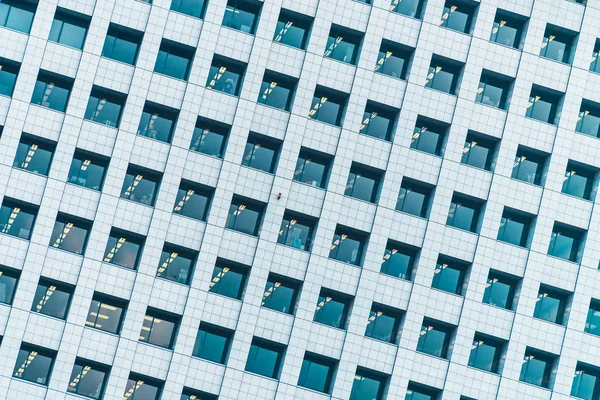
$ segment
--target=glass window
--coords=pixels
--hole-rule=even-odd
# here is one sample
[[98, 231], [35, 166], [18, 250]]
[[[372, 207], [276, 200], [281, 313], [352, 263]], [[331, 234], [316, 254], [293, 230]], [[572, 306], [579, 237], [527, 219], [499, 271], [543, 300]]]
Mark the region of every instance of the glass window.
[[163, 39], [161, 43], [154, 69], [154, 72], [166, 75], [178, 79], [187, 81], [195, 52], [194, 48], [181, 44]]
[[468, 363], [469, 366], [494, 373], [499, 373], [499, 366], [504, 346], [504, 342], [498, 339], [492, 338], [486, 335], [476, 333], [471, 347], [471, 351]]
[[593, 400], [599, 396], [600, 390], [600, 370], [598, 367], [580, 362], [578, 362], [576, 368], [571, 390], [571, 396], [588, 400]]
[[383, 174], [383, 171], [376, 170], [372, 168], [353, 162], [349, 174], [344, 194], [348, 196], [373, 203], [376, 203], [379, 194], [379, 190]]
[[420, 19], [422, 18], [422, 16], [425, 0], [392, 0], [389, 9], [390, 11], [402, 14], [413, 18]]
[[578, 262], [582, 252], [585, 232], [577, 228], [570, 227], [559, 223], [555, 223], [552, 233], [549, 246], [548, 253], [550, 255], [574, 262]]
[[330, 249], [329, 258], [359, 266], [362, 264], [362, 258], [364, 249], [368, 238], [367, 234], [353, 229], [338, 225], [336, 229]]
[[396, 109], [371, 101], [367, 101], [366, 107], [363, 115], [363, 119], [359, 129], [359, 133], [388, 141], [392, 141], [392, 133], [394, 129], [399, 111]]
[[41, 278], [37, 286], [32, 305], [31, 311], [61, 319], [66, 319], [73, 291], [72, 287], [61, 284], [42, 278]]
[[347, 28], [332, 24], [325, 50], [324, 57], [331, 58], [335, 60], [354, 65], [356, 65], [358, 61], [358, 55], [362, 40], [363, 34], [359, 32]]
[[225, 365], [228, 356], [232, 338], [234, 333], [233, 331], [214, 325], [203, 322], [201, 322], [197, 335], [192, 355], [204, 359]]
[[171, 4], [171, 10], [194, 17], [199, 18], [203, 18], [205, 13], [206, 7], [209, 1], [201, 0], [173, 0]]
[[507, 107], [508, 94], [512, 85], [513, 78], [508, 77], [490, 72], [491, 71], [484, 70], [480, 79], [475, 101], [479, 103], [487, 105], [505, 110]]
[[124, 399], [139, 400], [137, 399], [148, 400], [160, 400], [163, 387], [163, 382], [157, 380], [149, 377], [131, 373], [129, 376], [123, 397]]
[[220, 158], [223, 157], [228, 136], [229, 136], [230, 126], [220, 123], [202, 118], [199, 117], [196, 124], [190, 146], [190, 150], [196, 151], [208, 155]]
[[446, 0], [439, 25], [462, 33], [471, 33], [471, 31], [477, 10], [477, 3], [452, 0]]
[[20, 271], [0, 265], [0, 303], [11, 305], [13, 301], [15, 292], [19, 279], [20, 275]]
[[590, 71], [598, 73], [599, 71], [600, 73], [600, 62], [598, 61], [600, 53], [600, 39], [596, 39], [596, 40], [590, 65]]
[[24, 0], [3, 0], [0, 4], [0, 26], [1, 26], [28, 34], [29, 34], [37, 6], [37, 2]]
[[281, 74], [267, 70], [263, 78], [257, 102], [263, 104], [286, 111], [290, 111], [297, 84], [297, 79]]
[[215, 54], [211, 65], [206, 85], [209, 89], [213, 89], [221, 92], [235, 96], [239, 96], [247, 64], [221, 56]]
[[277, 311], [289, 314], [294, 314], [295, 309], [300, 288], [300, 283], [294, 280], [270, 273], [266, 285], [261, 302], [261, 306]]
[[281, 366], [283, 359], [285, 348], [284, 346], [278, 343], [268, 341], [254, 337], [250, 349], [245, 369], [247, 371], [271, 378], [278, 379]]
[[383, 39], [379, 52], [377, 62], [375, 68], [375, 72], [381, 73], [392, 77], [405, 80], [407, 75], [410, 62], [414, 49]]
[[362, 400], [366, 399], [373, 400], [383, 400], [384, 396], [384, 392], [387, 386], [389, 377], [381, 373], [363, 368], [359, 366], [356, 371], [349, 400]]
[[313, 99], [310, 110], [307, 118], [338, 126], [341, 126], [344, 112], [346, 107], [348, 96], [347, 94], [339, 92], [319, 86], [317, 86], [313, 97]]
[[13, 377], [22, 379], [28, 381], [47, 386], [53, 367], [56, 356], [56, 352], [55, 351], [29, 345], [23, 343], [20, 348], [13, 372]]
[[129, 166], [125, 177], [121, 191], [121, 198], [136, 202], [153, 207], [155, 201], [161, 177], [159, 173], [134, 166]]
[[156, 276], [166, 279], [188, 285], [190, 282], [194, 266], [197, 256], [197, 252], [177, 246], [165, 243], [162, 252]]
[[123, 108], [126, 100], [126, 95], [99, 87], [95, 86], [92, 89], [85, 112], [84, 119], [100, 123], [109, 126], [119, 128]]
[[419, 249], [411, 246], [390, 240], [388, 240], [385, 252], [382, 260], [381, 273], [407, 280], [411, 280], [413, 269], [415, 264]]
[[195, 390], [186, 388], [184, 388], [182, 394], [180, 398], [180, 400], [217, 400], [218, 396], [208, 393]]
[[[0, 58], [0, 95], [12, 96], [17, 77], [20, 70], [21, 64], [4, 58]], [[0, 2], [0, 11], [2, 6]]]
[[337, 360], [332, 359], [315, 354], [306, 352], [303, 361], [298, 382], [298, 386], [329, 394], [331, 390], [333, 375], [337, 364]]
[[462, 70], [462, 64], [452, 60], [446, 59], [433, 54], [427, 77], [425, 86], [437, 90], [454, 95], [456, 95], [459, 77]]
[[596, 299], [591, 299], [584, 330], [585, 332], [596, 335], [600, 335], [600, 301]]
[[420, 116], [417, 119], [411, 140], [411, 149], [413, 149], [436, 155], [441, 156], [445, 138], [448, 130], [448, 125]]
[[120, 334], [122, 324], [127, 306], [127, 302], [122, 300], [110, 297], [99, 293], [95, 293], [92, 299], [86, 320], [85, 325], [94, 328], [107, 332], [115, 334]]
[[146, 312], [141, 330], [139, 336], [139, 340], [143, 342], [170, 349], [173, 348], [180, 317], [168, 314], [158, 310], [148, 308]]
[[553, 355], [536, 350], [528, 347], [526, 350], [522, 364], [520, 375], [520, 381], [547, 388], [549, 388], [550, 383], [550, 379], [553, 374], [553, 370], [555, 362], [558, 357]]
[[304, 183], [321, 188], [326, 188], [331, 162], [331, 156], [323, 154], [313, 150], [303, 147], [300, 151], [296, 166], [294, 173], [294, 180], [299, 182]]
[[406, 394], [405, 400], [437, 400], [440, 398], [441, 390], [431, 387], [410, 381], [409, 383]]
[[397, 343], [399, 339], [399, 331], [402, 315], [401, 311], [379, 304], [373, 303], [369, 316], [366, 329], [365, 336], [391, 343]]
[[263, 204], [240, 196], [234, 195], [230, 206], [226, 224], [226, 228], [234, 230], [254, 236], [258, 236], [263, 216], [265, 206]]
[[466, 275], [468, 267], [466, 263], [443, 256], [440, 256], [436, 264], [432, 283], [432, 287], [440, 290], [459, 295], [463, 294], [464, 290]]
[[24, 239], [29, 240], [37, 215], [38, 207], [30, 204], [16, 201], [5, 197], [0, 208], [0, 223], [1, 233], [6, 234]]
[[568, 298], [569, 296], [568, 292], [567, 292], [544, 285], [540, 285], [540, 287], [536, 301], [533, 317], [537, 318], [561, 325], [562, 325], [565, 317]]
[[69, 381], [69, 384], [67, 388], [68, 392], [95, 399], [102, 399], [110, 369], [110, 367], [78, 358], [77, 358], [73, 367]]
[[242, 160], [242, 165], [264, 171], [269, 173], [273, 173], [275, 169], [281, 145], [281, 142], [273, 139], [269, 137], [251, 132], [248, 138], [245, 148]]
[[54, 42], [78, 49], [83, 49], [90, 21], [90, 17], [66, 9], [58, 8], [55, 14], [48, 40]]
[[218, 259], [214, 269], [209, 287], [210, 292], [218, 294], [236, 299], [241, 300], [245, 286], [249, 267], [234, 265], [231, 263], [226, 263]]
[[425, 318], [423, 322], [422, 327], [419, 334], [419, 338], [417, 346], [417, 351], [425, 353], [436, 357], [447, 358], [449, 357], [448, 353], [451, 337], [455, 328], [448, 325], [442, 324], [429, 319]]
[[233, 29], [239, 30], [246, 33], [253, 34], [255, 33], [262, 5], [261, 2], [257, 2], [249, 0], [228, 0], [227, 5], [222, 23], [222, 25]]
[[307, 45], [308, 39], [313, 22], [312, 18], [286, 9], [282, 9], [277, 22], [273, 40], [277, 42], [301, 49], [305, 50]]
[[106, 157], [101, 156], [78, 149], [76, 148], [72, 161], [67, 182], [80, 186], [99, 191], [102, 189], [109, 161]]
[[530, 229], [533, 221], [535, 217], [523, 212], [505, 207], [502, 216], [498, 233], [497, 240], [523, 247], [527, 247], [528, 245]]
[[592, 200], [594, 186], [597, 178], [597, 171], [593, 168], [570, 160], [567, 165], [564, 180], [563, 178], [562, 192], [574, 196], [588, 200]]
[[518, 278], [514, 278], [504, 274], [490, 270], [486, 283], [482, 302], [485, 303], [510, 310], [513, 308], [513, 304]]
[[331, 326], [340, 329], [345, 329], [351, 304], [351, 298], [347, 295], [326, 289], [321, 289], [316, 308], [313, 320], [316, 322]]
[[145, 238], [138, 235], [122, 231], [112, 228], [105, 251], [103, 261], [109, 263], [132, 269], [136, 269], [141, 253], [144, 244]]
[[547, 154], [532, 150], [519, 145], [516, 155], [511, 177], [523, 181], [537, 185], [541, 184], [543, 173], [548, 156]]
[[433, 188], [427, 185], [414, 180], [404, 177], [402, 181], [401, 187], [396, 205], [396, 210], [400, 211], [420, 217], [427, 218]]
[[135, 65], [143, 36], [143, 32], [136, 31], [128, 28], [111, 23], [109, 26], [108, 31], [102, 51], [102, 56], [131, 65]]
[[538, 87], [535, 84], [532, 89], [526, 111], [526, 117], [538, 120], [546, 123], [553, 124], [557, 124], [557, 113], [559, 106], [559, 104], [562, 100], [563, 94]]
[[79, 254], [84, 254], [86, 249], [88, 236], [92, 226], [92, 222], [68, 215], [59, 213], [55, 222], [49, 245], [55, 248]]
[[206, 221], [214, 189], [188, 181], [182, 180], [176, 198], [173, 213], [199, 220]]
[[455, 192], [453, 196], [446, 224], [450, 226], [472, 232], [477, 233], [479, 229], [478, 225], [479, 225], [480, 216], [483, 206], [483, 201], [460, 194]]
[[467, 135], [462, 153], [461, 163], [486, 170], [491, 171], [493, 167], [498, 140], [476, 132], [469, 131]]
[[31, 103], [52, 109], [61, 112], [65, 112], [69, 99], [73, 84], [73, 79], [40, 70], [34, 89], [31, 101]]
[[278, 237], [278, 243], [293, 247], [302, 250], [309, 251], [311, 246], [316, 222], [313, 218], [285, 210]]
[[143, 136], [167, 143], [171, 143], [172, 135], [179, 115], [179, 111], [165, 106], [149, 102], [146, 102], [143, 111], [140, 122], [138, 127], [137, 134]]
[[540, 50], [540, 56], [550, 58], [550, 59], [565, 63], [571, 63], [571, 54], [577, 35], [577, 33], [560, 27], [549, 24], [547, 24]]
[[598, 103], [583, 99], [578, 116], [576, 127], [576, 131], [585, 134], [596, 137], [600, 137], [600, 104]]
[[47, 176], [50, 168], [56, 146], [56, 144], [45, 139], [26, 134], [22, 134], [17, 150], [13, 164], [13, 167], [23, 169], [27, 171], [42, 175]]
[[498, 8], [494, 21], [493, 27], [491, 32], [490, 41], [518, 49], [522, 48], [523, 42], [523, 38], [527, 21], [527, 18]]

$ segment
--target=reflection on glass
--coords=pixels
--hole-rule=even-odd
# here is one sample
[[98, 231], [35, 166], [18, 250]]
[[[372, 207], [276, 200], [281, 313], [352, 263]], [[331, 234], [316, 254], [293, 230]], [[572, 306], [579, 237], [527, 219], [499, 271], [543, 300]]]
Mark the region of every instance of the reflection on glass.
[[82, 49], [85, 41], [89, 24], [89, 20], [79, 15], [68, 14], [60, 9], [58, 9], [52, 24], [48, 40], [54, 42], [78, 49]]
[[296, 84], [291, 78], [289, 79], [273, 76], [265, 75], [259, 92], [258, 103], [263, 104], [287, 111], [290, 111], [293, 94]]
[[497, 373], [502, 350], [502, 345], [497, 341], [493, 340], [481, 335], [476, 334], [471, 347], [471, 351], [468, 363], [469, 366], [487, 371]]
[[443, 327], [432, 321], [425, 319], [419, 333], [419, 338], [417, 346], [417, 351], [441, 358], [447, 358], [450, 339], [450, 332], [449, 328]]
[[147, 103], [146, 102], [136, 134], [161, 141], [167, 143], [171, 142], [172, 135], [178, 115], [178, 111]]
[[226, 363], [233, 332], [229, 330], [213, 325], [202, 322], [198, 331], [192, 355], [207, 360], [222, 364]]
[[422, 11], [424, 0], [391, 0], [389, 10], [393, 12], [399, 13], [407, 16], [419, 19], [422, 17]]
[[298, 386], [305, 387], [320, 392], [328, 394], [330, 392], [332, 379], [334, 370], [335, 361], [321, 356], [309, 353], [306, 353], [304, 360], [303, 360], [298, 382]]
[[20, 64], [1, 58], [0, 59], [0, 95], [12, 96], [14, 89], [15, 84], [20, 68]]
[[309, 250], [310, 248], [312, 237], [312, 232], [314, 223], [300, 217], [289, 215], [284, 215], [278, 237], [278, 243], [287, 245], [302, 250]]
[[184, 14], [198, 18], [203, 18], [206, 5], [207, 1], [203, 0], [173, 0], [171, 4], [171, 10]]
[[271, 378], [278, 379], [280, 367], [283, 360], [283, 347], [280, 345], [255, 338], [252, 342], [245, 368], [246, 371]]
[[520, 381], [543, 387], [548, 388], [554, 362], [553, 361], [553, 357], [534, 350], [527, 348], [520, 372]]
[[293, 314], [296, 303], [296, 289], [299, 285], [287, 279], [271, 274], [270, 274], [262, 297], [261, 306], [277, 311], [289, 314]]
[[0, 266], [0, 303], [8, 304], [12, 304], [16, 287], [17, 285], [20, 273], [18, 271], [5, 268]]
[[102, 157], [76, 150], [70, 168], [67, 182], [80, 186], [95, 190], [101, 190], [103, 184], [108, 162], [107, 160]]
[[495, 17], [493, 27], [491, 32], [490, 41], [515, 48], [522, 48], [522, 37], [525, 23], [524, 20], [517, 18], [506, 12], [499, 10], [498, 11]]
[[13, 372], [13, 377], [47, 386], [48, 382], [53, 366], [55, 357], [55, 353], [51, 351], [35, 347], [31, 347], [23, 344], [19, 351]]
[[239, 268], [234, 267], [230, 265], [225, 265], [217, 264], [214, 269], [209, 287], [210, 292], [219, 294], [236, 299], [241, 299], [245, 285], [247, 272]]
[[254, 34], [255, 32], [261, 7], [261, 3], [256, 3], [244, 0], [228, 0], [227, 5], [222, 23], [222, 25], [233, 29], [239, 30], [246, 33]]
[[383, 394], [387, 384], [387, 377], [381, 374], [359, 367], [358, 366], [353, 382], [352, 389], [349, 400], [355, 400], [372, 399], [379, 400], [383, 399]]
[[136, 269], [141, 250], [143, 246], [143, 238], [139, 238], [121, 233], [118, 231], [112, 230], [108, 240], [103, 259], [104, 262], [115, 264], [132, 269]]
[[236, 96], [240, 93], [243, 75], [245, 71], [245, 65], [224, 59], [223, 57], [215, 56], [209, 71], [206, 87], [228, 94]]
[[16, 155], [13, 163], [13, 167], [22, 169], [42, 175], [47, 176], [52, 160], [55, 148], [55, 144], [42, 139], [31, 136], [22, 136], [18, 146]]
[[294, 173], [294, 180], [300, 182], [321, 188], [325, 188], [326, 186], [330, 162], [327, 156], [320, 155], [303, 148], [300, 152]]
[[313, 119], [330, 124], [338, 126], [341, 126], [342, 120], [342, 116], [346, 103], [346, 98], [338, 94], [317, 88], [311, 104], [311, 110], [309, 111], [308, 118]]
[[282, 9], [276, 27], [273, 40], [277, 42], [301, 49], [306, 49], [309, 31], [313, 21], [308, 17], [289, 11]]
[[364, 244], [364, 239], [355, 234], [350, 232], [343, 233], [340, 231], [336, 230], [330, 249], [329, 258], [355, 265], [360, 265], [362, 261], [362, 255]]
[[111, 23], [109, 27], [106, 39], [102, 51], [102, 56], [105, 57], [128, 64], [135, 65], [143, 33], [139, 32]]
[[473, 14], [474, 11], [465, 5], [458, 3], [454, 4], [450, 1], [446, 1], [446, 3], [439, 25], [463, 33], [470, 33]]
[[356, 33], [345, 32], [333, 26], [329, 35], [324, 56], [330, 58], [343, 62], [355, 65], [357, 61], [358, 50], [360, 43], [360, 38]]
[[133, 400], [137, 399], [150, 400], [159, 400], [162, 389], [162, 383], [153, 379], [142, 376], [131, 374], [128, 379], [123, 398]]
[[579, 250], [581, 246], [582, 235], [577, 232], [555, 226], [552, 233], [549, 247], [548, 254], [557, 257], [570, 261], [577, 261], [579, 254]]
[[562, 192], [574, 196], [591, 201], [593, 187], [596, 179], [597, 172], [593, 170], [582, 167], [575, 163], [569, 162], [566, 170], [564, 180], [563, 178]]
[[55, 248], [79, 254], [83, 254], [87, 243], [88, 234], [91, 227], [91, 223], [78, 220], [66, 215], [62, 217], [59, 213], [59, 216], [55, 222], [49, 245]]
[[438, 261], [435, 268], [432, 284], [432, 287], [441, 290], [451, 293], [461, 295], [463, 290], [465, 275], [465, 269], [463, 266], [457, 265], [444, 261]]
[[516, 283], [512, 280], [501, 275], [490, 273], [486, 281], [483, 299], [483, 303], [507, 309], [512, 309], [514, 295]]
[[413, 266], [414, 266], [416, 251], [406, 246], [389, 241], [382, 260], [381, 272], [388, 275], [408, 280], [411, 280]]
[[235, 199], [235, 197], [230, 206], [226, 224], [226, 228], [231, 229], [254, 236], [257, 236], [262, 220], [263, 211], [264, 207], [257, 204], [243, 204], [247, 202], [243, 199]]
[[391, 343], [396, 343], [397, 339], [400, 322], [400, 314], [382, 306], [374, 305], [371, 310], [368, 318], [365, 336]]
[[140, 203], [149, 206], [153, 206], [158, 189], [159, 177], [155, 174], [146, 172], [140, 169], [132, 168], [128, 168], [121, 191], [121, 198]]
[[45, 280], [41, 280], [38, 284], [32, 305], [31, 311], [39, 313], [61, 319], [65, 319], [70, 302], [71, 301], [72, 289]]
[[375, 173], [359, 167], [353, 166], [350, 171], [344, 194], [347, 196], [374, 203], [376, 202], [379, 190], [380, 180], [381, 178]]
[[196, 151], [208, 155], [220, 158], [222, 158], [224, 153], [230, 127], [211, 121], [199, 118], [195, 128], [190, 146], [190, 150]]
[[0, 232], [6, 234], [24, 239], [29, 240], [35, 221], [37, 214], [37, 208], [28, 205], [5, 200], [0, 209]]
[[396, 210], [400, 211], [420, 217], [426, 218], [427, 216], [432, 189], [428, 187], [414, 183], [410, 179], [403, 179], [396, 205]]
[[78, 359], [75, 363], [69, 380], [69, 384], [67, 388], [68, 392], [75, 393], [87, 397], [95, 399], [100, 399], [103, 393], [107, 376], [107, 369], [98, 367]]
[[562, 324], [565, 313], [566, 300], [562, 294], [545, 286], [541, 286], [537, 297], [533, 316], [556, 324]]
[[592, 400], [597, 397], [600, 390], [600, 370], [596, 367], [584, 363], [578, 362], [576, 368], [571, 389], [571, 396], [588, 400]]
[[189, 73], [194, 55], [194, 49], [183, 45], [164, 40], [161, 44], [155, 65], [154, 72], [166, 75], [177, 79], [186, 80], [188, 79]]
[[591, 299], [584, 330], [585, 332], [596, 335], [600, 335], [600, 302], [596, 299]]
[[143, 324], [139, 336], [140, 341], [166, 348], [172, 348], [175, 337], [176, 323], [174, 319], [149, 311], [144, 317]]
[[21, 0], [3, 0], [0, 4], [0, 25], [10, 29], [29, 34], [36, 9], [38, 3], [25, 2]]
[[71, 89], [73, 84], [72, 80], [59, 77], [52, 76], [49, 74], [42, 71], [41, 70], [35, 85], [31, 101], [32, 104], [36, 104], [45, 107], [61, 112], [65, 112], [69, 98]]
[[342, 295], [323, 289], [319, 296], [313, 320], [320, 323], [340, 329], [345, 329], [347, 321], [347, 317], [350, 305], [350, 300]]
[[188, 183], [182, 182], [180, 187], [179, 187], [173, 211], [173, 213], [199, 220], [206, 221], [212, 193], [210, 189]]
[[530, 219], [526, 217], [513, 212], [509, 212], [505, 211], [501, 219], [497, 240], [524, 247], [527, 245], [529, 231]]
[[95, 295], [91, 303], [86, 320], [85, 325], [94, 328], [115, 334], [119, 334], [121, 327], [125, 309], [125, 305], [121, 302], [100, 296]]
[[196, 255], [194, 252], [184, 249], [180, 249], [173, 246], [165, 245], [162, 252], [156, 276], [184, 284], [189, 284], [192, 269], [196, 259]]
[[446, 128], [429, 122], [422, 119], [417, 119], [417, 122], [415, 126], [411, 140], [410, 148], [439, 156], [441, 155], [444, 140], [446, 133]]
[[522, 148], [519, 148], [516, 155], [511, 177], [523, 181], [537, 185], [540, 185], [545, 162], [543, 156], [534, 153]]
[[107, 125], [113, 127], [119, 127], [123, 107], [125, 100], [125, 96], [123, 95], [112, 94], [105, 90], [94, 88], [90, 96], [84, 116], [84, 119]]
[[251, 133], [246, 144], [242, 160], [242, 165], [264, 171], [270, 173], [274, 172], [275, 167], [280, 146], [280, 142], [271, 140], [270, 138], [263, 137]]
[[558, 102], [558, 100], [551, 97], [535, 91], [532, 91], [526, 110], [526, 116], [546, 123], [555, 124]]

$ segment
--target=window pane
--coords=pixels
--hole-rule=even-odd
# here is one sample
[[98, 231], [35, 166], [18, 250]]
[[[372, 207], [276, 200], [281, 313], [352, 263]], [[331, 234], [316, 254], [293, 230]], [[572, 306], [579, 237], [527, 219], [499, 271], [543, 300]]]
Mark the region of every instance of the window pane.
[[16, 277], [7, 275], [8, 274], [0, 269], [0, 303], [11, 304], [13, 299], [14, 293], [18, 280]]
[[111, 303], [97, 300], [92, 300], [86, 321], [86, 326], [87, 326], [113, 333], [119, 333], [121, 321], [124, 312], [121, 307]]
[[135, 269], [137, 265], [137, 260], [142, 246], [138, 243], [133, 242], [124, 237], [120, 236], [119, 237], [111, 236], [108, 241], [104, 256], [104, 262], [111, 263], [125, 267]]
[[245, 280], [245, 276], [242, 272], [235, 271], [228, 267], [215, 266], [208, 291], [237, 299], [241, 298], [243, 287]]
[[68, 182], [74, 184], [95, 190], [101, 190], [106, 170], [106, 165], [94, 160], [90, 157], [83, 154], [78, 154], [76, 152], [73, 159], [69, 172]]
[[458, 294], [462, 293], [463, 276], [463, 272], [460, 270], [452, 267], [447, 264], [437, 264], [434, 273], [432, 287], [451, 293]]
[[18, 3], [11, 7], [6, 22], [5, 26], [10, 29], [16, 30], [25, 33], [29, 33], [32, 23], [34, 15], [32, 11], [27, 10], [23, 4], [23, 9], [19, 7]]
[[65, 320], [68, 307], [70, 302], [71, 294], [65, 290], [58, 288], [55, 285], [46, 283], [40, 283], [37, 287], [32, 306], [31, 311], [54, 317]]
[[172, 249], [167, 248], [163, 249], [159, 263], [159, 267], [157, 272], [157, 276], [184, 284], [188, 283], [195, 258], [190, 258], [193, 256], [186, 254], [181, 254], [178, 249]]
[[29, 351], [29, 350], [20, 349], [13, 373], [14, 377], [44, 385], [47, 385], [53, 362], [53, 358], [34, 350]]
[[512, 289], [510, 284], [503, 282], [499, 281], [498, 278], [488, 278], [485, 289], [483, 298], [483, 302], [489, 304], [500, 307], [510, 309], [512, 301]]
[[194, 347], [193, 354], [195, 356], [215, 362], [220, 363], [225, 363], [228, 349], [229, 337], [223, 332], [218, 332], [215, 330], [201, 327], [198, 332], [198, 333]]
[[302, 365], [298, 385], [304, 387], [321, 392], [328, 393], [329, 391], [329, 383], [331, 376], [331, 367], [315, 360], [304, 358]]
[[81, 225], [79, 227], [77, 222], [72, 222], [68, 220], [61, 221], [56, 220], [49, 244], [53, 247], [78, 254], [82, 254], [84, 253], [87, 240], [89, 227]]
[[346, 321], [347, 304], [326, 294], [320, 294], [314, 317], [314, 321], [340, 329], [344, 329]]
[[275, 277], [269, 277], [266, 285], [261, 304], [261, 306], [274, 310], [290, 314], [293, 313], [293, 308], [295, 305], [296, 292], [295, 288], [288, 284], [280, 281]]
[[278, 374], [280, 358], [280, 354], [279, 351], [268, 348], [262, 347], [254, 343], [253, 342], [250, 349], [245, 369], [247, 371], [272, 378], [275, 378]]
[[4, 203], [0, 209], [0, 223], [1, 233], [7, 234], [28, 240], [30, 237], [33, 227], [35, 219], [35, 214], [22, 208], [20, 205], [13, 205], [7, 206]]
[[444, 358], [446, 357], [446, 347], [447, 333], [429, 325], [424, 325], [421, 330], [417, 347], [417, 351]]

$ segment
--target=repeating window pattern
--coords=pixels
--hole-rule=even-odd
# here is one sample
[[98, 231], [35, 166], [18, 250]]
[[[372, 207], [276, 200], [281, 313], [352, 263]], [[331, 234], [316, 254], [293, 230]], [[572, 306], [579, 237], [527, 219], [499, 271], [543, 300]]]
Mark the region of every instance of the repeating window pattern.
[[[390, 0], [382, 5], [372, 1], [334, 2], [336, 7], [366, 23], [329, 17], [323, 3], [286, 9], [268, 1], [232, 0], [219, 4], [207, 0], [135, 1], [108, 7], [100, 0], [69, 9], [71, 3], [50, 4], [50, 0], [1, 0], [0, 31], [6, 43], [0, 62], [0, 246], [0, 325], [5, 327], [0, 349], [6, 365], [7, 396], [40, 397], [43, 385], [58, 393], [94, 398], [214, 400], [258, 392], [266, 398], [326, 396], [356, 400], [390, 398], [471, 400], [509, 391], [517, 398], [555, 397], [598, 398], [600, 367], [591, 357], [600, 325], [595, 273], [598, 263], [594, 211], [600, 165], [594, 157], [600, 132], [600, 108], [593, 93], [599, 70], [600, 39], [588, 37], [597, 5], [590, 1], [555, 0], [549, 19], [539, 13], [540, 0], [522, 6], [465, 0]], [[466, 370], [486, 377], [472, 386], [459, 371]], [[414, 360], [449, 365], [448, 369], [424, 368]], [[139, 360], [160, 359], [148, 368]], [[580, 336], [591, 349], [583, 352]]]

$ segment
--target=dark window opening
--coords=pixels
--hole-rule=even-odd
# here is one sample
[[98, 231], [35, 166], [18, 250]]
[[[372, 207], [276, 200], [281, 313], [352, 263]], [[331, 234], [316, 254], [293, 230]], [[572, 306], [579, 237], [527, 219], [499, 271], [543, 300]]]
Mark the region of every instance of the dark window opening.
[[221, 259], [217, 259], [217, 262], [214, 268], [209, 286], [209, 292], [240, 300], [243, 296], [250, 267]]
[[333, 156], [307, 148], [302, 147], [299, 154], [294, 174], [294, 181], [296, 181], [320, 188], [326, 188], [329, 175], [330, 168]]
[[23, 133], [19, 143], [13, 164], [13, 167], [21, 169], [45, 176], [49, 176], [48, 175], [56, 147], [56, 143], [43, 138]]
[[478, 233], [485, 203], [486, 201], [456, 192], [453, 195], [446, 223], [449, 226], [475, 233]]
[[84, 116], [84, 119], [106, 125], [112, 127], [119, 128], [123, 109], [126, 101], [127, 95], [97, 86], [93, 86], [88, 102]]
[[317, 219], [292, 211], [286, 210], [282, 221], [277, 241], [278, 243], [293, 247], [301, 250], [310, 251], [317, 223]]
[[206, 85], [210, 89], [211, 89], [235, 96], [239, 96], [247, 65], [239, 61], [215, 54], [212, 61]]
[[381, 273], [407, 280], [411, 280], [416, 262], [419, 252], [419, 248], [391, 240], [388, 240], [381, 267]]
[[37, 79], [32, 96], [31, 103], [52, 109], [53, 110], [65, 113], [73, 85], [74, 79], [45, 71], [40, 70]]
[[467, 281], [467, 276], [471, 265], [467, 262], [449, 257], [444, 255], [439, 255], [434, 272], [432, 283], [432, 287], [440, 290], [459, 295], [463, 295], [466, 289]]
[[180, 184], [174, 206], [173, 213], [202, 221], [206, 221], [211, 202], [214, 194], [214, 188], [198, 184], [193, 182], [182, 180]]
[[369, 236], [369, 234], [355, 229], [340, 225], [337, 225], [330, 249], [329, 258], [359, 266], [362, 265], [363, 256]]
[[412, 58], [415, 50], [407, 46], [389, 41], [383, 38], [378, 56], [377, 62], [375, 67], [375, 71], [398, 79], [406, 80]]
[[138, 55], [143, 36], [143, 33], [129, 28], [111, 23], [109, 26], [107, 34], [102, 51], [102, 56], [108, 58], [128, 64], [135, 65], [137, 60]]
[[384, 172], [365, 165], [353, 162], [351, 166], [345, 190], [344, 195], [348, 196], [372, 203], [377, 203], [380, 189], [383, 178]]
[[531, 229], [536, 216], [511, 208], [505, 207], [502, 216], [498, 233], [497, 240], [523, 247], [528, 247], [529, 245]]
[[145, 237], [132, 233], [113, 228], [112, 227], [108, 240], [103, 259], [104, 262], [121, 266], [135, 270], [137, 267], [145, 241]]
[[308, 118], [341, 127], [349, 95], [342, 92], [317, 85], [311, 105], [311, 109], [308, 114]]
[[154, 72], [169, 76], [178, 79], [187, 81], [195, 53], [195, 49], [189, 46], [163, 39], [161, 43], [154, 69]]
[[356, 65], [358, 61], [358, 57], [364, 34], [360, 32], [338, 25], [332, 24], [329, 34], [324, 55], [324, 57], [329, 58], [353, 65]]
[[267, 70], [263, 78], [258, 98], [258, 103], [287, 111], [291, 109], [298, 80], [292, 77], [275, 72]]
[[426, 87], [441, 91], [452, 95], [456, 95], [458, 91], [459, 81], [464, 65], [462, 63], [443, 57], [434, 54], [432, 57], [425, 85]]
[[198, 252], [178, 246], [167, 243], [165, 243], [162, 251], [156, 276], [183, 284], [188, 285], [190, 283], [197, 257]]
[[211, 156], [222, 158], [224, 154], [227, 141], [231, 127], [230, 126], [219, 122], [198, 117], [190, 146], [190, 150], [199, 152]]
[[281, 141], [267, 136], [252, 132], [250, 132], [244, 151], [242, 159], [242, 165], [269, 173], [274, 173], [278, 159], [281, 146]]
[[89, 235], [93, 222], [66, 214], [59, 213], [55, 222], [51, 236], [49, 246], [70, 252], [83, 255], [85, 252]]
[[442, 155], [445, 142], [449, 128], [448, 124], [425, 117], [418, 116], [413, 132], [410, 148], [438, 156]]
[[72, 286], [61, 283], [41, 277], [38, 283], [31, 308], [31, 311], [34, 312], [64, 320], [67, 316], [74, 290]]
[[258, 236], [261, 226], [266, 206], [264, 203], [244, 197], [236, 195], [234, 195], [230, 205], [225, 228], [230, 229], [254, 236]]
[[120, 197], [122, 198], [149, 206], [154, 206], [160, 182], [162, 177], [161, 173], [137, 166], [130, 165], [127, 170], [121, 191]]
[[246, 33], [251, 34], [255, 34], [263, 2], [250, 0], [228, 0], [227, 5], [222, 23], [222, 25], [233, 29], [239, 30]]
[[281, 10], [276, 27], [273, 40], [277, 42], [301, 49], [305, 50], [306, 48], [313, 22], [313, 18], [308, 16], [284, 9]]
[[320, 292], [315, 310], [313, 321], [340, 329], [345, 329], [348, 322], [350, 310], [352, 304], [353, 298], [349, 295], [328, 289], [322, 288]]

